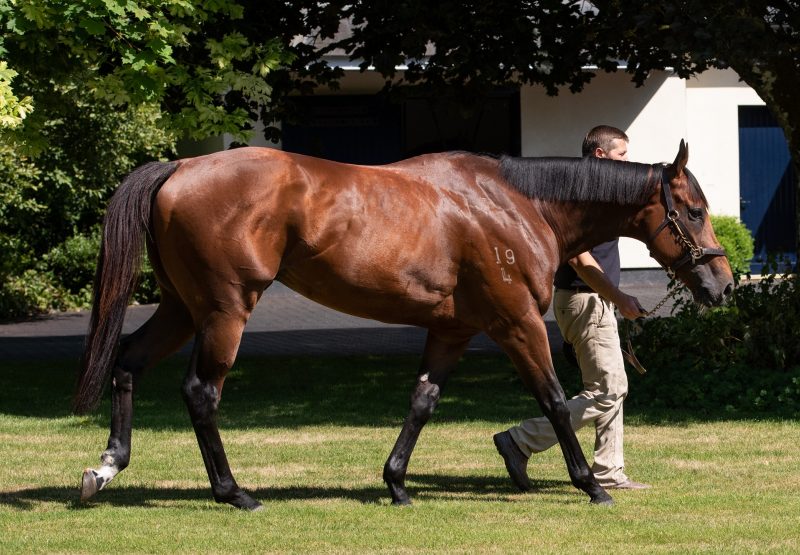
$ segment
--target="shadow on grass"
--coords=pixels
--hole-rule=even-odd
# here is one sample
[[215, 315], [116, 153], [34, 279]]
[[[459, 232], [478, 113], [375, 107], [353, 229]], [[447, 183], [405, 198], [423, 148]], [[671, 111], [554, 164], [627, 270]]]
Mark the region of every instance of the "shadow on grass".
[[[210, 488], [167, 488], [127, 487], [113, 484], [88, 502], [80, 502], [78, 488], [33, 488], [10, 492], [0, 492], [0, 505], [19, 510], [38, 510], [41, 503], [59, 503], [76, 510], [83, 510], [102, 505], [118, 507], [149, 507], [178, 502], [204, 502], [213, 500]], [[573, 488], [569, 481], [545, 480], [534, 481], [534, 489], [528, 494], [520, 493], [511, 487], [507, 478], [484, 476], [474, 477], [422, 474], [410, 474], [407, 478], [407, 488], [412, 500], [417, 499], [426, 501], [451, 499], [461, 501], [513, 501], [524, 496], [535, 496], [562, 497], [565, 493], [574, 492], [576, 502], [586, 502], [583, 494]], [[287, 487], [244, 489], [252, 496], [268, 508], [271, 501], [347, 499], [366, 504], [390, 504], [390, 495], [382, 483], [371, 486], [358, 488], [332, 487]]]
[[[324, 424], [362, 426], [400, 425], [408, 412], [410, 395], [415, 382], [420, 358], [405, 356], [312, 357], [264, 357], [239, 359], [227, 378], [220, 407], [219, 422], [221, 428], [276, 427], [297, 427]], [[502, 356], [472, 355], [465, 357], [451, 378], [435, 418], [438, 422], [482, 420], [510, 423], [535, 410], [535, 401], [523, 388], [508, 360]], [[61, 418], [69, 416], [75, 364], [55, 361], [30, 361], [10, 364], [4, 369], [3, 386], [0, 390], [0, 412], [12, 415], [43, 418]], [[135, 398], [134, 425], [137, 429], [192, 429], [179, 391], [187, 363], [185, 357], [175, 355], [141, 378]], [[110, 401], [107, 393], [99, 408], [90, 418], [104, 427], [110, 415]]]
[[[405, 355], [318, 357], [241, 357], [226, 381], [219, 417], [220, 428], [294, 428], [316, 425], [372, 426], [400, 427], [408, 412], [410, 394], [415, 382], [420, 357]], [[501, 354], [471, 354], [464, 357], [448, 382], [432, 421], [439, 423], [479, 421], [490, 422], [499, 429], [540, 414], [537, 404], [523, 387], [508, 358]], [[3, 369], [0, 390], [0, 412], [11, 415], [44, 418], [68, 417], [76, 364], [73, 360], [8, 363]], [[143, 376], [136, 394], [134, 425], [136, 429], [189, 430], [191, 425], [179, 391], [188, 360], [177, 354]], [[771, 418], [769, 414], [719, 412], [710, 414], [691, 407], [679, 411], [636, 407], [634, 403], [626, 406], [627, 422], [656, 425], [687, 425], [697, 422]], [[579, 373], [557, 355], [554, 360], [559, 377], [568, 397], [581, 389]], [[101, 406], [90, 418], [97, 426], [106, 427], [110, 416], [110, 401], [107, 393]], [[636, 391], [633, 383], [630, 396], [635, 397]]]

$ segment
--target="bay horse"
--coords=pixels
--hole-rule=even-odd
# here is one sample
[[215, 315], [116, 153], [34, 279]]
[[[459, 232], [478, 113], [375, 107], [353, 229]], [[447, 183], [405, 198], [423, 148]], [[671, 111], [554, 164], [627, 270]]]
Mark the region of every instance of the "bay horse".
[[[506, 352], [557, 433], [572, 484], [589, 495], [591, 503], [612, 504], [612, 499], [594, 478], [572, 429], [564, 395], [553, 368], [543, 315], [551, 302], [554, 272], [561, 263], [600, 243], [622, 235], [647, 242], [653, 257], [685, 283], [698, 303], [719, 305], [733, 289], [732, 272], [711, 227], [704, 195], [687, 167], [688, 149], [682, 140], [673, 164], [644, 164], [596, 159], [492, 157], [459, 152], [424, 155], [381, 167], [349, 165], [271, 149], [249, 147], [171, 162], [150, 162], [127, 175], [112, 198], [106, 214], [94, 287], [92, 312], [73, 408], [79, 415], [95, 408], [110, 377], [112, 410], [110, 435], [99, 469], [85, 469], [80, 494], [84, 501], [105, 487], [130, 462], [133, 394], [141, 374], [194, 337], [194, 346], [182, 390], [216, 501], [255, 511], [262, 506], [236, 484], [215, 422], [225, 378], [235, 360], [243, 329], [263, 292], [275, 279], [320, 304], [361, 317], [428, 328], [427, 339], [408, 414], [382, 473], [395, 505], [411, 503], [404, 483], [409, 460], [421, 430], [435, 409], [445, 382], [473, 336], [482, 330]], [[145, 245], [161, 290], [161, 300], [153, 316], [134, 333], [120, 341], [125, 310], [136, 282]]]

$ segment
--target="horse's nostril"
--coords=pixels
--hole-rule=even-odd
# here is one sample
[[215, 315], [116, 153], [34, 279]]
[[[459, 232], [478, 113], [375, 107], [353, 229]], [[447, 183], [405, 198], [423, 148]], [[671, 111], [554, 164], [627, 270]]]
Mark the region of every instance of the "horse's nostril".
[[726, 297], [727, 297], [732, 293], [733, 289], [733, 285], [732, 283], [728, 283], [723, 292], [723, 296]]

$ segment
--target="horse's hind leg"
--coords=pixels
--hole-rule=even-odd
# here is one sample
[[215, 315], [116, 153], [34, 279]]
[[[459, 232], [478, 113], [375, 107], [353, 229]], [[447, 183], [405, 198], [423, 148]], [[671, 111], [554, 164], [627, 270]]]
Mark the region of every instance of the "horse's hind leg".
[[405, 487], [405, 478], [410, 458], [422, 428], [426, 424], [438, 403], [442, 389], [448, 376], [469, 342], [469, 338], [452, 339], [438, 337], [429, 331], [421, 367], [411, 399], [411, 409], [393, 449], [384, 467], [383, 477], [390, 491], [393, 504], [406, 505], [411, 503]]
[[102, 489], [121, 471], [127, 467], [130, 462], [133, 403], [133, 391], [142, 372], [181, 347], [191, 337], [192, 321], [182, 302], [163, 292], [162, 299], [155, 313], [146, 323], [132, 334], [121, 341], [119, 351], [112, 374], [112, 404], [111, 429], [106, 450], [101, 455], [102, 466], [98, 469], [85, 469], [81, 486], [81, 500], [85, 501]]
[[236, 482], [229, 466], [216, 422], [216, 417], [224, 379], [234, 361], [248, 313], [239, 315], [217, 312], [205, 319], [202, 329], [197, 333], [191, 360], [182, 391], [188, 409], [211, 485], [214, 498], [217, 502], [230, 504], [238, 508], [253, 510], [261, 509], [261, 505], [242, 490]]

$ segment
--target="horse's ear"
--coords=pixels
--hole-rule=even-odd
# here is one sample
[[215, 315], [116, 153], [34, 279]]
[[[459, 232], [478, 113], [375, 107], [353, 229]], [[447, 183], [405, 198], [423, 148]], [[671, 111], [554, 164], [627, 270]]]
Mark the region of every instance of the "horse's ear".
[[682, 139], [681, 139], [678, 153], [673, 164], [673, 168], [677, 176], [681, 175], [688, 161], [688, 144]]

